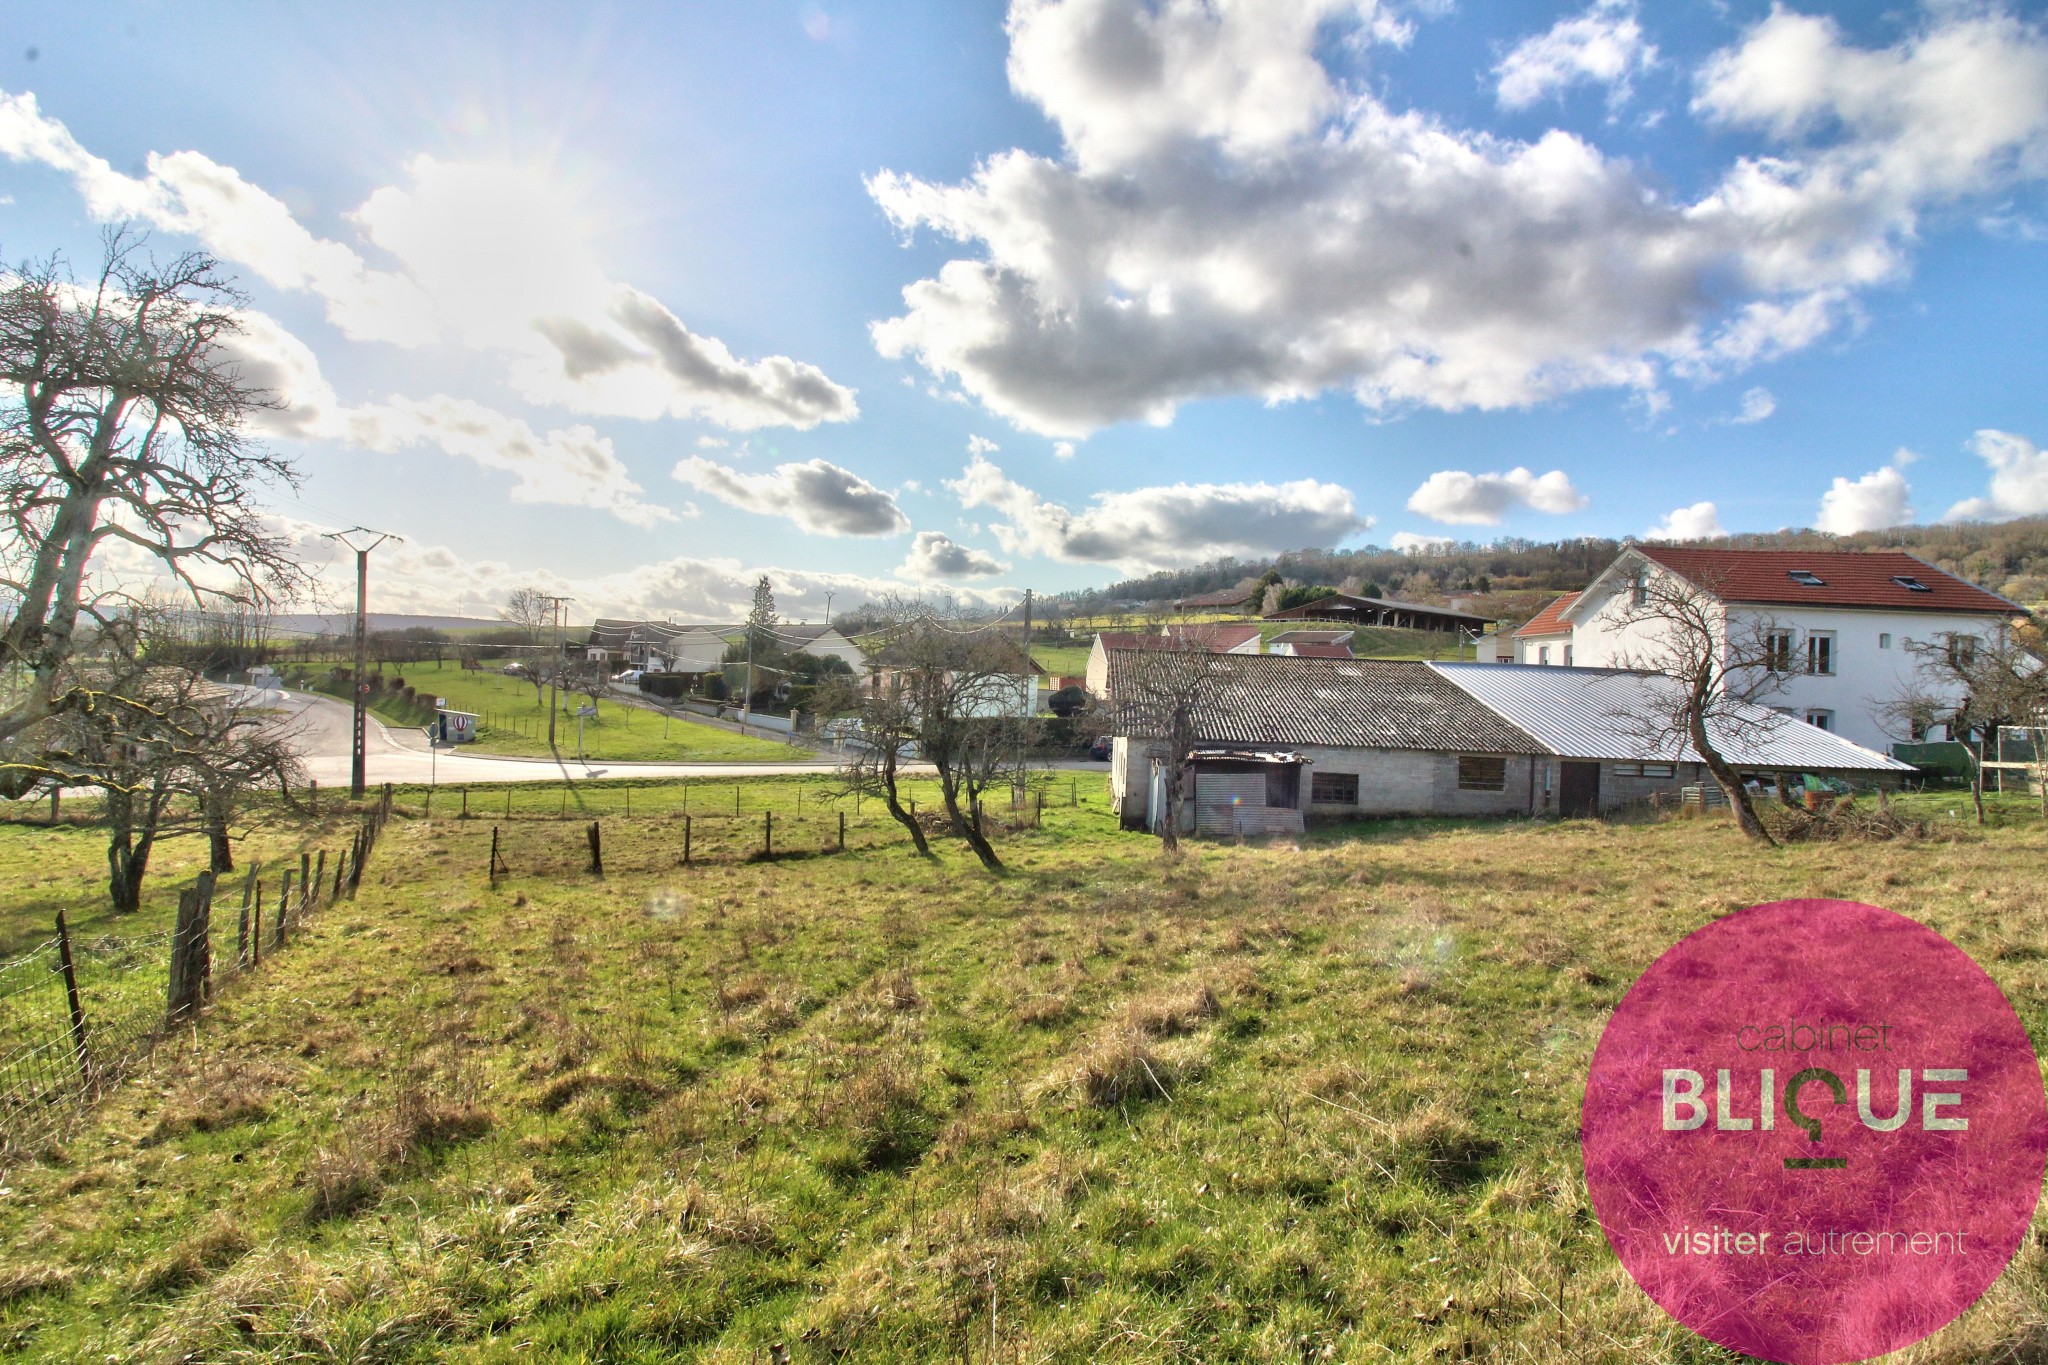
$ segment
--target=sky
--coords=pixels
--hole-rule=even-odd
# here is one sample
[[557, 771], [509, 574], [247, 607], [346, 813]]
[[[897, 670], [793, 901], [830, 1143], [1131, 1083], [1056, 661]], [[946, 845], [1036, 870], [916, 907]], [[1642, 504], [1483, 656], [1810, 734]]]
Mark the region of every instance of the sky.
[[333, 556], [326, 532], [358, 525], [399, 536], [373, 555], [373, 608], [489, 616], [520, 585], [572, 595], [576, 614], [732, 618], [767, 572], [786, 618], [815, 620], [886, 590], [1000, 603], [1213, 559], [1298, 549], [1588, 536], [1706, 536], [1807, 525], [1833, 532], [2048, 513], [2048, 417], [2041, 380], [2048, 274], [2048, 38], [2040, 8], [1939, 0], [1925, 4], [1209, 0], [601, 5], [0, 4], [0, 261], [64, 257], [90, 271], [109, 224], [146, 228], [152, 252], [213, 254], [248, 293], [234, 360], [281, 401], [260, 433], [303, 471], [268, 509], [312, 566]]

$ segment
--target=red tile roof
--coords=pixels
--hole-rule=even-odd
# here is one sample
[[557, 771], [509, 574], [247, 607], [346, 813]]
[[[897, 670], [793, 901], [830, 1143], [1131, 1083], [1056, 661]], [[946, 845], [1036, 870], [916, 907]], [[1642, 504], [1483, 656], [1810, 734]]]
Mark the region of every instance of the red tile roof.
[[[2023, 614], [2025, 609], [1903, 551], [1795, 551], [1709, 549], [1638, 546], [1638, 552], [1726, 601], [1794, 605], [1881, 608], [1900, 610], [2007, 615]], [[1789, 575], [1801, 570], [1820, 580], [1819, 585], [1798, 582]], [[1928, 591], [1916, 591], [1894, 580], [1903, 577], [1923, 584]]]
[[1569, 634], [1572, 629], [1571, 623], [1562, 620], [1562, 615], [1579, 597], [1581, 593], [1574, 592], [1561, 595], [1548, 604], [1531, 620], [1514, 632], [1516, 636], [1527, 636], [1561, 634]]

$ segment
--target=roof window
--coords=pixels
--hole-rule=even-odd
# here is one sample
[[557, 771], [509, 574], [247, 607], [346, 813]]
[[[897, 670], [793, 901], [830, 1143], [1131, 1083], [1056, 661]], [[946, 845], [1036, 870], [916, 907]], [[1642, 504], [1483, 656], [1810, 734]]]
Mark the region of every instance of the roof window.
[[1892, 582], [1910, 591], [1924, 593], [1931, 592], [1931, 588], [1916, 577], [1908, 575], [1895, 575], [1891, 577]]
[[1809, 570], [1801, 569], [1787, 570], [1787, 575], [1793, 582], [1802, 586], [1814, 587], [1825, 586], [1825, 581], [1815, 573]]

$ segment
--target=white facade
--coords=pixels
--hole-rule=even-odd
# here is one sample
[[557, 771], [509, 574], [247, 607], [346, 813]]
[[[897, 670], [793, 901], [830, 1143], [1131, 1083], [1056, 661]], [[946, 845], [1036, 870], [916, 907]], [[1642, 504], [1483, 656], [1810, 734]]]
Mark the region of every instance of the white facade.
[[1552, 666], [1572, 666], [1578, 663], [1590, 664], [1592, 660], [1581, 660], [1576, 657], [1573, 633], [1568, 631], [1551, 634], [1514, 637], [1514, 663], [1529, 665]]
[[[1800, 605], [1737, 605], [1722, 607], [1721, 640], [1750, 641], [1758, 629], [1786, 632], [1789, 669], [1773, 675], [1778, 686], [1756, 700], [1881, 753], [1910, 738], [1884, 710], [1918, 680], [1918, 657], [1904, 646], [1909, 642], [1939, 643], [1953, 635], [1989, 639], [2001, 626], [1997, 618], [1988, 615]], [[1669, 575], [1670, 570], [1639, 557], [1630, 571], [1609, 574], [1591, 588], [1567, 613], [1572, 622], [1571, 662], [1587, 667], [1650, 666], [1667, 625], [1655, 620], [1628, 620], [1636, 570], [1653, 575]]]

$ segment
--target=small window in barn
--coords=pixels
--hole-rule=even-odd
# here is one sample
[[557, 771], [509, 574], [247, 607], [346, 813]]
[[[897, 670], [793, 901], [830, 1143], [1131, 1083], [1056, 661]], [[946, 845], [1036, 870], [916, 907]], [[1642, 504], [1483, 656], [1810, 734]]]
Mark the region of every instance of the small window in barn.
[[1630, 777], [1642, 775], [1642, 764], [1630, 762], [1617, 762], [1612, 765], [1612, 774], [1617, 777]]
[[1503, 791], [1506, 784], [1505, 758], [1495, 756], [1467, 756], [1458, 758], [1458, 786], [1460, 790], [1489, 791]]
[[1314, 772], [1311, 777], [1311, 803], [1321, 805], [1356, 805], [1358, 801], [1358, 778], [1357, 774]]
[[1640, 775], [1647, 778], [1672, 778], [1676, 776], [1676, 765], [1671, 763], [1645, 763], [1640, 766], [1641, 770]]

